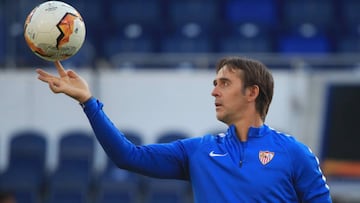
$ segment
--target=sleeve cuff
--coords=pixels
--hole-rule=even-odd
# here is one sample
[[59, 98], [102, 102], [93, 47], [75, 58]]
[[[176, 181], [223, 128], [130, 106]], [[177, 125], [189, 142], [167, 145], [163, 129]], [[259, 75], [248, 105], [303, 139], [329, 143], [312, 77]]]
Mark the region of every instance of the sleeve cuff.
[[93, 97], [91, 97], [86, 101], [83, 103], [79, 103], [82, 108], [85, 109], [85, 107], [89, 106], [90, 104], [95, 102], [98, 100], [92, 96]]

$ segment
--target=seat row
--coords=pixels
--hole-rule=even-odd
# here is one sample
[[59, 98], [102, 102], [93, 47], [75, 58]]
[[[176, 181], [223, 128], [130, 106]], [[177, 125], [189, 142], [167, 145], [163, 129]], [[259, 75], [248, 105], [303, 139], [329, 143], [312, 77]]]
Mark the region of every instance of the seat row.
[[[47, 143], [44, 135], [37, 131], [24, 131], [18, 133], [11, 138], [10, 144], [9, 163], [7, 168], [0, 176], [0, 189], [4, 191], [9, 191], [14, 193], [19, 203], [101, 203], [124, 202], [146, 202], [150, 203], [161, 202], [177, 202], [182, 203], [191, 202], [191, 191], [187, 182], [170, 180], [157, 180], [117, 168], [111, 160], [107, 159], [105, 168], [99, 172], [94, 170], [93, 166], [95, 142], [94, 137], [88, 131], [75, 131], [64, 134], [61, 138], [59, 144], [58, 164], [55, 170], [51, 172], [47, 171], [45, 162], [47, 149]], [[158, 142], [168, 142], [173, 140], [187, 137], [186, 133], [172, 132], [159, 137]], [[125, 132], [128, 139], [135, 144], [139, 145], [143, 143], [141, 135], [129, 131]]]
[[[87, 30], [86, 45], [72, 62], [75, 66], [92, 66], [101, 59], [112, 61], [117, 54], [126, 53], [192, 53], [196, 52], [211, 53], [224, 53], [228, 52], [237, 53], [247, 52], [276, 53], [325, 53], [360, 52], [360, 47], [358, 41], [359, 34], [358, 30], [360, 15], [358, 11], [360, 7], [360, 2], [355, 0], [321, 0], [317, 1], [305, 0], [260, 0], [256, 1], [246, 0], [228, 0], [224, 1], [210, 0], [183, 1], [171, 0], [156, 0], [146, 1], [138, 0], [104, 1], [92, 0], [87, 2], [70, 0], [66, 2], [78, 9], [85, 19]], [[33, 56], [26, 46], [21, 31], [13, 31], [19, 34], [9, 35], [0, 33], [0, 65], [5, 63], [6, 55], [15, 54], [17, 66], [36, 66], [45, 62]], [[16, 30], [15, 24], [8, 17], [7, 12], [17, 13], [21, 16], [14, 16], [16, 22], [23, 21], [30, 9], [40, 2], [20, 0], [19, 12], [14, 12], [10, 9], [6, 9], [6, 4], [1, 8], [5, 11], [0, 13], [0, 28], [7, 30]], [[15, 47], [11, 42], [16, 43]]]

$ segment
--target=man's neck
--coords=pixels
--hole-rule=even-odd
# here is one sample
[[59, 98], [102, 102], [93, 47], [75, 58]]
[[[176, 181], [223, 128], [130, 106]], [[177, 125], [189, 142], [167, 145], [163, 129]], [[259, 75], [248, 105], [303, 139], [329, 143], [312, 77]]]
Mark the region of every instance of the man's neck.
[[249, 119], [244, 119], [234, 124], [236, 128], [236, 132], [238, 137], [240, 141], [244, 142], [247, 141], [248, 137], [248, 132], [250, 127], [260, 127], [264, 124], [263, 121], [260, 116], [256, 116], [256, 117]]

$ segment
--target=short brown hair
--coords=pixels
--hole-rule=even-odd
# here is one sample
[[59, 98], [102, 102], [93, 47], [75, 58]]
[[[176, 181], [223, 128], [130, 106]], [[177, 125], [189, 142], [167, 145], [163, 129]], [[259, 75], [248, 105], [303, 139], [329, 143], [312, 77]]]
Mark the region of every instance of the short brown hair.
[[269, 107], [272, 100], [273, 95], [274, 83], [272, 75], [268, 68], [264, 64], [259, 61], [252, 59], [241, 57], [234, 56], [232, 57], [227, 57], [220, 59], [216, 67], [216, 73], [218, 73], [220, 69], [226, 65], [230, 68], [236, 70], [243, 70], [243, 75], [242, 79], [244, 84], [244, 88], [256, 85], [259, 87], [259, 94], [256, 100], [256, 109], [259, 113], [263, 121], [265, 121], [265, 118], [268, 112]]

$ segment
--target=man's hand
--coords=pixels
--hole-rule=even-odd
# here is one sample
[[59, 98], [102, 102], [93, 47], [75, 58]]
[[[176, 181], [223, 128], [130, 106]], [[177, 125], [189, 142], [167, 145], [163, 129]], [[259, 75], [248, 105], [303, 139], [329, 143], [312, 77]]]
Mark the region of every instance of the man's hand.
[[55, 93], [63, 93], [73, 98], [79, 102], [83, 103], [88, 100], [91, 96], [91, 92], [86, 81], [78, 75], [72, 70], [65, 70], [59, 61], [54, 62], [59, 75], [59, 77], [53, 75], [41, 69], [35, 69], [38, 74], [38, 79], [49, 84], [50, 89]]

